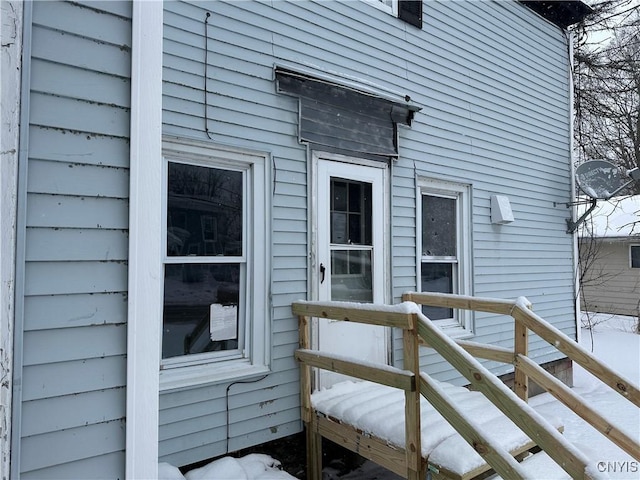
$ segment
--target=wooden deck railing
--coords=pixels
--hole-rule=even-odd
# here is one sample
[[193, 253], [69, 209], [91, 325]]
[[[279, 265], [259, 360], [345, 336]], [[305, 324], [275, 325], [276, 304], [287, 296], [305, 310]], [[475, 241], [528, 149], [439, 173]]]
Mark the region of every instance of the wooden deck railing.
[[[316, 424], [311, 403], [312, 383], [312, 368], [319, 368], [399, 388], [405, 391], [406, 448], [399, 454], [382, 450], [384, 445], [367, 449], [359, 445], [359, 452], [364, 456], [410, 479], [424, 478], [426, 463], [421, 454], [420, 421], [420, 394], [426, 397], [433, 406], [486, 461], [502, 478], [517, 479], [526, 477], [521, 467], [511, 454], [474, 427], [472, 421], [447, 400], [437, 383], [419, 369], [418, 351], [420, 342], [433, 348], [531, 438], [574, 479], [587, 478], [587, 458], [526, 404], [529, 378], [548, 391], [633, 457], [640, 460], [640, 446], [585, 403], [571, 390], [527, 357], [528, 330], [532, 330], [639, 407], [638, 388], [599, 361], [592, 355], [531, 311], [529, 303], [523, 298], [511, 301], [441, 294], [408, 293], [402, 298], [406, 302], [397, 306], [360, 305], [338, 302], [297, 302], [292, 305], [293, 313], [298, 316], [300, 329], [300, 348], [294, 355], [301, 364], [302, 415], [307, 430], [308, 479], [319, 479], [321, 474], [321, 435], [338, 442], [347, 441], [345, 432], [337, 433]], [[384, 365], [378, 366], [341, 356], [311, 350], [311, 317], [372, 324], [403, 329], [404, 370]], [[416, 303], [504, 314], [514, 317], [514, 350], [467, 341], [452, 340], [423, 315]], [[513, 392], [473, 357], [514, 364], [516, 380]]]
[[[587, 404], [573, 391], [529, 358], [526, 353], [527, 345], [520, 340], [527, 337], [527, 331], [531, 330], [568, 357], [636, 406], [640, 408], [640, 390], [632, 382], [601, 362], [592, 354], [532, 311], [530, 303], [522, 297], [513, 301], [498, 300], [447, 294], [423, 293], [406, 293], [403, 297], [403, 301], [411, 301], [422, 305], [439, 306], [509, 315], [514, 318], [515, 340], [513, 350], [471, 342], [459, 341], [455, 342], [469, 353], [480, 358], [513, 364], [516, 380], [514, 388], [520, 397], [526, 401], [528, 380], [531, 379], [568, 407], [602, 434], [634, 458], [640, 461], [640, 448], [638, 442], [610, 423], [602, 415]], [[436, 345], [429, 345], [437, 350]]]

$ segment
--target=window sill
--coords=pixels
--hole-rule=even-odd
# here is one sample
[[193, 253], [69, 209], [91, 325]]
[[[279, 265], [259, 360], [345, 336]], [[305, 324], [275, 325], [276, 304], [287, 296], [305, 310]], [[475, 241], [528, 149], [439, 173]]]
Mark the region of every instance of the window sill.
[[189, 389], [202, 386], [246, 379], [252, 377], [269, 374], [271, 369], [266, 365], [253, 365], [245, 360], [240, 360], [221, 363], [212, 363], [196, 366], [172, 368], [160, 371], [159, 386], [160, 393], [165, 393], [169, 392]]

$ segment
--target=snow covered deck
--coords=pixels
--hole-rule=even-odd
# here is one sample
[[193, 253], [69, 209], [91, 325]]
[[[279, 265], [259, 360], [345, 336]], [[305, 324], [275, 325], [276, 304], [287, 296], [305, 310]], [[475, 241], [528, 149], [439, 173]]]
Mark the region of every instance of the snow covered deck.
[[[405, 394], [399, 389], [365, 381], [359, 382], [347, 382], [337, 383], [330, 388], [313, 393], [311, 399], [314, 410], [326, 422], [334, 422], [329, 426], [335, 430], [337, 426], [347, 426], [360, 434], [362, 451], [369, 448], [367, 444], [374, 439], [404, 452], [405, 438]], [[421, 445], [422, 455], [434, 477], [443, 476], [447, 478], [471, 479], [491, 469], [484, 459], [477, 453], [435, 409], [425, 398], [421, 398], [420, 412], [421, 416]], [[445, 383], [438, 383], [453, 404], [473, 419], [477, 426], [513, 455], [517, 456], [534, 448], [535, 444], [511, 421], [480, 393]], [[555, 428], [562, 432], [563, 426], [557, 417], [545, 419]], [[406, 473], [401, 470], [395, 473]]]
[[[544, 417], [527, 403], [528, 382], [530, 378], [566, 405], [603, 435], [634, 458], [640, 460], [639, 442], [613, 424], [567, 387], [527, 356], [527, 336], [530, 329], [635, 406], [640, 407], [640, 389], [531, 311], [529, 302], [524, 298], [510, 301], [453, 295], [414, 292], [403, 295], [404, 304], [393, 306], [336, 302], [294, 302], [292, 310], [299, 320], [300, 346], [294, 356], [301, 364], [302, 417], [307, 431], [307, 455], [309, 479], [321, 479], [322, 437], [331, 440], [410, 480], [424, 479], [428, 469], [434, 478], [470, 479], [476, 477], [485, 478], [491, 468], [504, 478], [521, 479], [530, 478], [530, 470], [519, 462], [528, 450], [539, 446], [570, 478], [587, 480], [595, 477], [586, 455], [563, 437], [561, 421]], [[311, 318], [363, 323], [403, 329], [403, 368], [374, 364], [351, 357], [311, 349]], [[472, 342], [453, 340], [437, 328], [421, 311], [416, 303], [497, 313], [511, 316], [514, 321], [514, 348], [510, 349]], [[420, 370], [418, 350], [421, 342], [434, 349], [466, 378], [474, 391], [439, 383]], [[330, 389], [314, 392], [312, 371], [318, 369], [358, 378], [361, 382], [337, 384]], [[473, 357], [513, 364], [515, 371], [514, 392]], [[527, 461], [535, 470], [535, 462]]]

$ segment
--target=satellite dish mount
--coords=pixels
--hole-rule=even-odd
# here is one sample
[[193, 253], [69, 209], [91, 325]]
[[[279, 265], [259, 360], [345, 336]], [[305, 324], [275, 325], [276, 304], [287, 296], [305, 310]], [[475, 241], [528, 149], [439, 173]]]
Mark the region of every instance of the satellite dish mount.
[[577, 168], [575, 174], [576, 182], [582, 192], [591, 198], [591, 206], [574, 222], [571, 218], [567, 219], [567, 233], [574, 233], [579, 225], [582, 224], [595, 208], [598, 200], [609, 200], [632, 184], [640, 179], [640, 168], [635, 168], [626, 172], [626, 175], [617, 167], [609, 162], [602, 160], [594, 160], [580, 164]]

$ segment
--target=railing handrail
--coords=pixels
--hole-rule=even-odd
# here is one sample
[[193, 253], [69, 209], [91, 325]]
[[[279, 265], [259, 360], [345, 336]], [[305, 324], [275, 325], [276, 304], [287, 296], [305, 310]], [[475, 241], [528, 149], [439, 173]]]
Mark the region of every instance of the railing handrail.
[[461, 347], [452, 339], [435, 326], [426, 316], [419, 314], [418, 334], [427, 341], [430, 347], [434, 349], [469, 381], [474, 388], [479, 391], [521, 429], [526, 434], [531, 438], [535, 438], [538, 445], [562, 468], [574, 479], [587, 478], [586, 469], [589, 461], [584, 454], [569, 442], [540, 415], [530, 407], [494, 375]]
[[[512, 316], [516, 324], [532, 331], [592, 374], [606, 385], [640, 408], [640, 390], [632, 382], [603, 363], [583, 347], [532, 311], [530, 302], [524, 297], [513, 300], [499, 300], [438, 293], [420, 292], [410, 292], [402, 296], [405, 301], [415, 301], [422, 304], [505, 314]], [[636, 460], [640, 460], [640, 445], [622, 430], [616, 427], [598, 412], [593, 409], [567, 387], [530, 359], [525, 352], [519, 352], [517, 348], [510, 352], [514, 358], [508, 362], [508, 352], [503, 348], [471, 342], [457, 341], [458, 345], [477, 357], [513, 364], [516, 372], [528, 379], [530, 377], [589, 424]], [[493, 306], [500, 305], [501, 311]]]
[[514, 300], [504, 300], [449, 294], [422, 292], [408, 292], [403, 295], [403, 301], [413, 301], [419, 304], [503, 314], [512, 316], [515, 321], [522, 324], [545, 340], [615, 391], [640, 408], [640, 389], [631, 381], [610, 368], [599, 360], [590, 352], [531, 310], [531, 304], [524, 296]]

